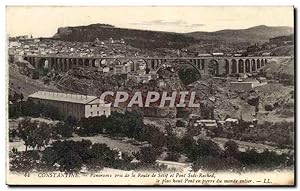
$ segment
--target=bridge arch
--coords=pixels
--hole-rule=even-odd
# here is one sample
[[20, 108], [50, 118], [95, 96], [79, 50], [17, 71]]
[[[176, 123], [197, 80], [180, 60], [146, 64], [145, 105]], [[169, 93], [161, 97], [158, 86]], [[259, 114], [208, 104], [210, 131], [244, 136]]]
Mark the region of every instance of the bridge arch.
[[184, 60], [184, 63], [181, 63], [183, 62], [179, 59], [175, 59], [175, 60], [170, 61], [172, 62], [168, 62], [166, 59], [164, 63], [164, 64], [163, 64], [159, 65], [159, 66], [155, 71], [156, 73], [166, 65], [163, 65], [166, 64], [171, 65], [174, 67], [174, 66], [177, 67], [175, 66], [186, 65], [184, 64], [192, 66], [198, 73], [200, 76], [201, 77], [202, 75], [200, 69], [196, 66], [198, 65], [192, 64], [194, 63], [190, 60]]
[[135, 63], [134, 61], [133, 70], [133, 71], [142, 70], [146, 70], [147, 66], [147, 61], [143, 59], [138, 59], [138, 61], [137, 59]]
[[260, 59], [257, 59], [257, 69], [261, 68], [261, 66]]
[[251, 66], [250, 61], [251, 60], [247, 59], [245, 61], [245, 67], [246, 73], [250, 73], [251, 71]]
[[251, 62], [252, 71], [256, 71], [257, 67], [256, 69], [256, 64], [255, 59], [252, 59]]
[[238, 62], [238, 70], [239, 72], [237, 73], [244, 73], [244, 60], [243, 59], [239, 59]]
[[83, 59], [79, 59], [78, 62], [78, 66], [83, 66]]
[[228, 59], [225, 59], [225, 75], [231, 74], [230, 73], [230, 63]]
[[84, 59], [84, 66], [88, 67], [89, 65], [89, 59]]
[[219, 74], [219, 62], [215, 59], [211, 59], [208, 64], [208, 73], [209, 75], [218, 76]]
[[232, 73], [238, 73], [238, 67], [236, 59], [232, 59], [231, 62], [232, 62], [231, 69]]
[[130, 66], [130, 71], [134, 71], [133, 70], [135, 66], [135, 62], [133, 60], [129, 59], [127, 60], [124, 62], [123, 61], [124, 66], [125, 64], [129, 64]]
[[265, 65], [264, 60], [265, 59], [261, 59], [261, 67], [263, 67]]
[[110, 61], [110, 65], [121, 65], [122, 64], [120, 60], [116, 59], [114, 59]]
[[39, 69], [44, 69], [49, 68], [49, 61], [45, 58], [40, 58], [38, 62], [37, 67]]

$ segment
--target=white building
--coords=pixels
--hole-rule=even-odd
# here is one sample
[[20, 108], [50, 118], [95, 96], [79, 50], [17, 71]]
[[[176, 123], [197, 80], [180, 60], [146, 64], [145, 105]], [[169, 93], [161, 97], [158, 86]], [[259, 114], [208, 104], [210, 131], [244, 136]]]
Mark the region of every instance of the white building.
[[111, 113], [111, 104], [107, 104], [102, 100], [95, 96], [90, 96], [74, 94], [59, 93], [54, 92], [39, 91], [29, 95], [29, 99], [33, 100], [34, 102], [52, 105], [60, 110], [65, 117], [72, 116], [78, 119], [104, 115], [108, 117]]

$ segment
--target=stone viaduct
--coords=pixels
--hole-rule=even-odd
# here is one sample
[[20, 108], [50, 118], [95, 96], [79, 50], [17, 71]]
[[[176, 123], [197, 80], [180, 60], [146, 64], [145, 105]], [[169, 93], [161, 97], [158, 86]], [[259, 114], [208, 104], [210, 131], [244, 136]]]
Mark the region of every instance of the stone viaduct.
[[227, 56], [219, 57], [117, 57], [82, 57], [60, 56], [27, 55], [23, 55], [21, 58], [29, 62], [36, 68], [40, 68], [47, 67], [52, 70], [53, 69], [58, 71], [65, 72], [74, 67], [98, 67], [102, 65], [112, 66], [115, 65], [130, 64], [131, 68], [131, 71], [138, 71], [138, 66], [142, 64], [151, 71], [157, 71], [161, 68], [166, 65], [179, 64], [188, 64], [192, 66], [202, 75], [211, 75], [218, 76], [235, 74], [244, 73], [251, 73], [256, 72], [267, 64], [269, 59], [271, 59], [274, 57], [266, 57], [262, 56], [258, 57], [225, 57]]

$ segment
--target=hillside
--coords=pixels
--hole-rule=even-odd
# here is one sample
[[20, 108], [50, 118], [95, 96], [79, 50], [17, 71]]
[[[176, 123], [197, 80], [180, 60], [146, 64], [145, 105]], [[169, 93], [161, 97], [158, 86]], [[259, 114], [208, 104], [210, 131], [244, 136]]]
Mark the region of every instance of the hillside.
[[265, 42], [272, 38], [279, 36], [288, 35], [293, 33], [293, 28], [289, 27], [271, 27], [263, 25], [259, 25], [261, 26], [252, 27], [247, 29], [229, 30], [222, 30], [214, 32], [196, 32], [188, 33], [187, 36], [193, 37], [200, 40], [214, 40], [226, 43], [254, 43], [258, 42], [260, 43]]
[[20, 73], [20, 71], [19, 67], [14, 64], [10, 64], [9, 67], [9, 94], [13, 95], [14, 92], [18, 93], [22, 93], [26, 99], [30, 94], [37, 92], [35, 91], [42, 91], [40, 90], [49, 91], [60, 92], [60, 90], [52, 83], [48, 85], [46, 85], [40, 80], [35, 80], [30, 77], [24, 75]]
[[112, 38], [117, 40], [124, 39], [126, 43], [134, 47], [144, 49], [151, 49], [164, 48], [175, 49], [188, 48], [193, 51], [197, 51], [201, 50], [208, 51], [221, 51], [228, 52], [235, 50], [243, 49], [252, 44], [257, 42], [262, 43], [266, 42], [270, 39], [278, 36], [289, 35], [293, 33], [293, 29], [290, 27], [271, 27], [262, 25], [246, 29], [234, 30], [222, 30], [214, 32], [205, 32], [179, 33], [155, 31], [122, 28], [118, 28], [110, 25], [100, 24], [94, 24], [86, 26], [66, 27], [59, 28], [57, 32], [53, 37], [55, 39], [65, 41], [71, 41], [92, 42], [97, 38], [102, 41]]
[[97, 38], [102, 41], [107, 40], [111, 38], [119, 40], [119, 39], [123, 39], [129, 44], [135, 47], [140, 48], [146, 48], [150, 49], [157, 48], [183, 48], [193, 43], [199, 42], [192, 37], [189, 37], [183, 34], [166, 32], [153, 31], [132, 29], [121, 28], [117, 28], [109, 25], [109, 26], [101, 24], [94, 24], [92, 25], [85, 26], [71, 27], [59, 28], [57, 33], [55, 34], [53, 38], [56, 39], [68, 41], [80, 41], [82, 42], [93, 41]]

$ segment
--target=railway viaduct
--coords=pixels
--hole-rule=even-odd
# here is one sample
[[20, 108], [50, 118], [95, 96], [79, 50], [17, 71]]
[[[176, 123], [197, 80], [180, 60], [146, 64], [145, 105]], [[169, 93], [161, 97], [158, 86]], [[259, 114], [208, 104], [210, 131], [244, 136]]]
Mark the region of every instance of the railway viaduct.
[[115, 65], [130, 64], [131, 71], [137, 71], [140, 65], [143, 65], [151, 71], [158, 71], [162, 67], [167, 65], [178, 64], [188, 64], [192, 66], [202, 75], [212, 75], [217, 76], [234, 74], [245, 73], [252, 73], [256, 72], [265, 66], [272, 57], [257, 56], [255, 57], [187, 57], [117, 57], [83, 57], [61, 56], [28, 55], [23, 55], [22, 59], [27, 61], [31, 63], [35, 68], [41, 68], [46, 67], [52, 70], [53, 69], [58, 71], [65, 72], [74, 67], [90, 67], [95, 68], [104, 65], [111, 66]]

